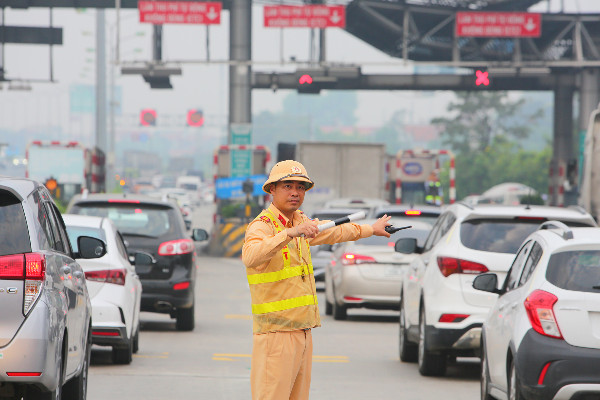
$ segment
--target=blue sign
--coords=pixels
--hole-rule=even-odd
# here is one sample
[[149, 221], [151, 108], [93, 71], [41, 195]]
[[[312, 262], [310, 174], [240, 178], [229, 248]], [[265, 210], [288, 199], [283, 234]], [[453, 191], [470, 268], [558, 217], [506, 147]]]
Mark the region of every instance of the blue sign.
[[[215, 184], [216, 194], [217, 198], [225, 199], [238, 198], [245, 198], [245, 194], [242, 189], [242, 184], [248, 177], [234, 177], [232, 178], [218, 178]], [[252, 194], [254, 196], [260, 196], [264, 194], [262, 187], [267, 179], [267, 175], [255, 175], [250, 177], [250, 178], [254, 184], [254, 190]]]
[[403, 170], [405, 174], [410, 176], [414, 176], [418, 175], [422, 173], [423, 169], [422, 165], [416, 162], [408, 162], [403, 166]]

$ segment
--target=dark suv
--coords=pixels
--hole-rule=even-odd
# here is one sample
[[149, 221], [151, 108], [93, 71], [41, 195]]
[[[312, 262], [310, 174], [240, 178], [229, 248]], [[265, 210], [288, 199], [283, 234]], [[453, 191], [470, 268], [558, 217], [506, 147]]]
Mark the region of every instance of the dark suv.
[[105, 217], [113, 221], [124, 238], [130, 258], [138, 251], [150, 253], [154, 258], [153, 264], [143, 265], [136, 263], [135, 267], [142, 284], [142, 292], [141, 311], [167, 313], [176, 319], [177, 330], [188, 331], [194, 329], [194, 292], [196, 277], [195, 261], [196, 257], [194, 242], [208, 239], [208, 233], [202, 229], [194, 229], [191, 236], [187, 233], [183, 219], [176, 203], [170, 200], [165, 201], [149, 197], [134, 195], [102, 194], [76, 195], [71, 201], [68, 208], [68, 213]]
[[84, 273], [76, 258], [99, 258], [105, 254], [106, 248], [101, 240], [85, 236], [77, 236], [78, 251], [74, 252], [70, 245], [63, 220], [47, 189], [35, 181], [17, 178], [0, 177], [0, 398], [27, 399], [56, 399], [65, 398], [82, 400], [86, 398], [88, 369], [91, 346], [91, 308]]

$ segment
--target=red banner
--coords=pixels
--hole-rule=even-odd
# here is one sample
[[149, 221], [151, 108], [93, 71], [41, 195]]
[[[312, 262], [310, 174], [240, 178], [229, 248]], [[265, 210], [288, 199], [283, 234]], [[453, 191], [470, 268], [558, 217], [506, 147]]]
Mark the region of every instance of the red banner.
[[292, 6], [274, 6], [264, 6], [264, 27], [292, 28], [324, 28], [335, 27], [344, 28], [346, 24], [346, 17], [345, 6], [341, 5], [332, 6], [320, 5]]
[[164, 24], [174, 23], [181, 24], [192, 24], [215, 25], [220, 23], [222, 4], [221, 2], [198, 2], [176, 1], [153, 1], [139, 0], [138, 5], [139, 14], [141, 23]]
[[513, 12], [456, 12], [456, 35], [462, 37], [512, 37], [516, 38], [527, 37], [541, 37], [541, 14], [535, 13]]

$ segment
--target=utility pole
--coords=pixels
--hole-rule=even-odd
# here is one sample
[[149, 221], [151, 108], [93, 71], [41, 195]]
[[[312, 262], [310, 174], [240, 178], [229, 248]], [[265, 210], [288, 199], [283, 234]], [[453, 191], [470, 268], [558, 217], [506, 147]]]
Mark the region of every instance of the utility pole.
[[[99, 7], [96, 11], [96, 121], [95, 146], [99, 149], [106, 155], [108, 148], [107, 144], [106, 109], [106, 67], [105, 30], [105, 10]], [[105, 187], [105, 182], [99, 182], [100, 187]]]
[[229, 68], [229, 121], [228, 144], [232, 144], [231, 124], [248, 124], [252, 123], [251, 110], [251, 43], [252, 0], [232, 0], [230, 8], [230, 59], [233, 63]]

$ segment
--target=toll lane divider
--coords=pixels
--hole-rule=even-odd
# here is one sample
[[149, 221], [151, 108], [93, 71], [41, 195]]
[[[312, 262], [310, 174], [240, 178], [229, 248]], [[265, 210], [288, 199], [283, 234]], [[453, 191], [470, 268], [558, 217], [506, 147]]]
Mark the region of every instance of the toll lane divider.
[[215, 226], [211, 235], [211, 239], [208, 247], [209, 255], [221, 257], [232, 257], [230, 258], [240, 257], [244, 241], [247, 224], [241, 223], [233, 223], [229, 222]]

